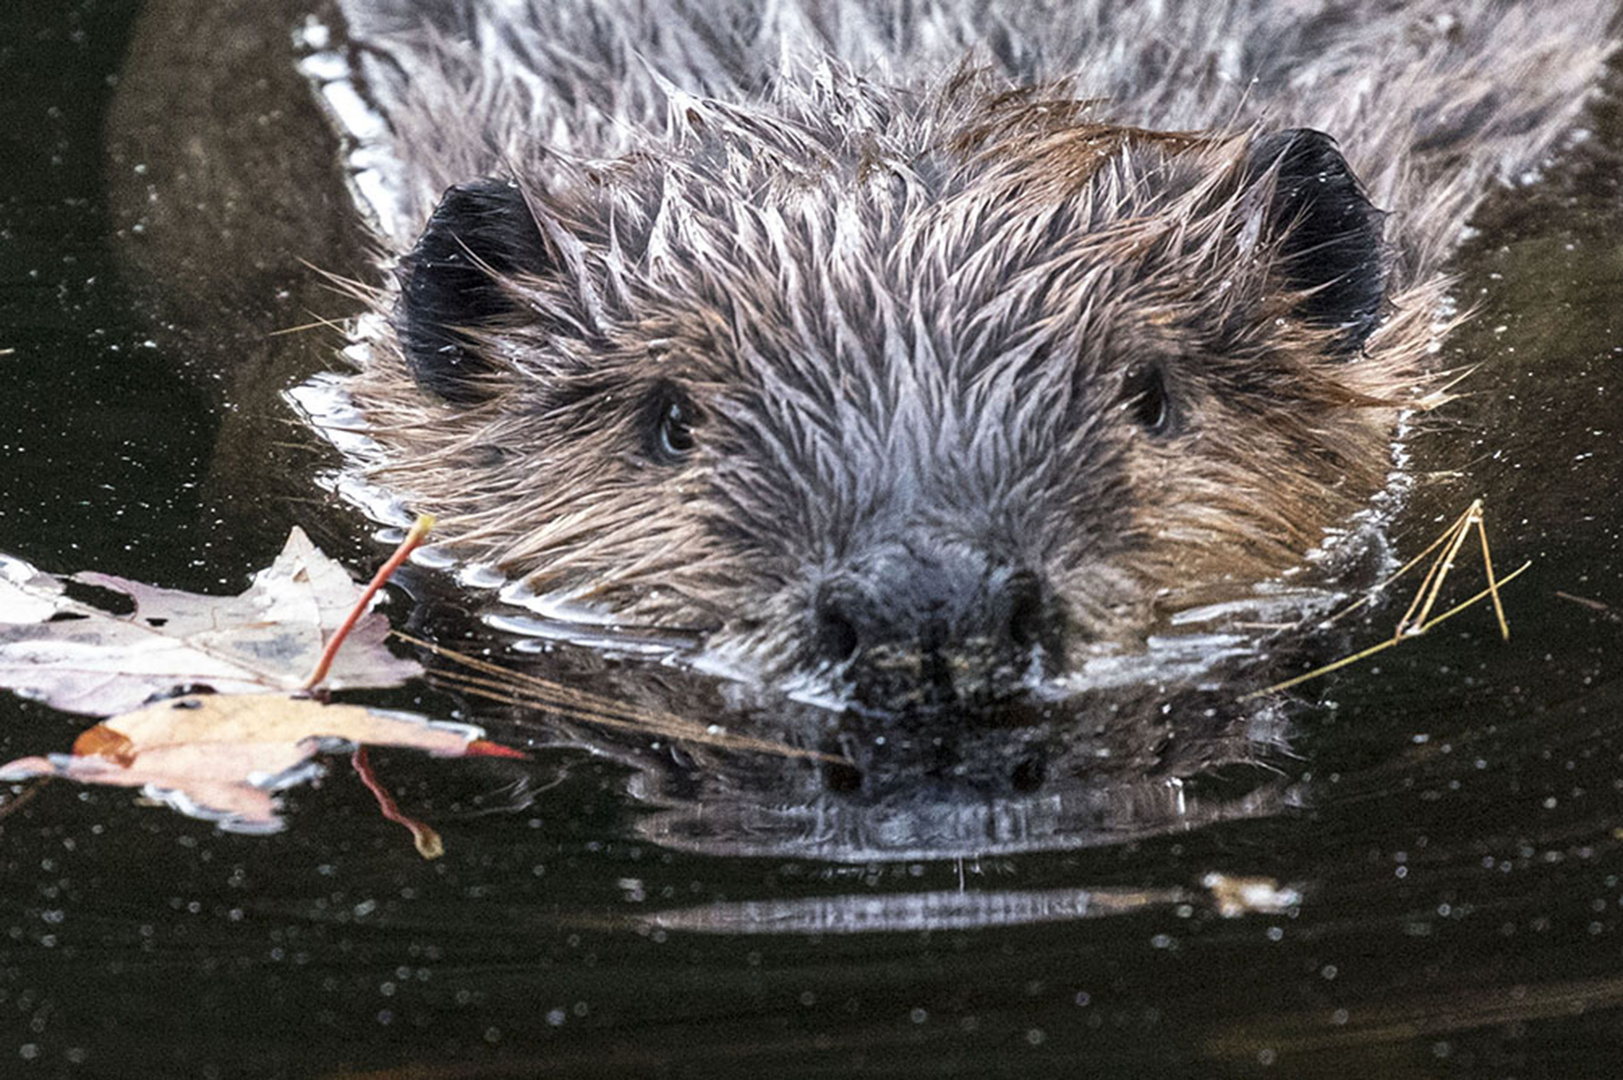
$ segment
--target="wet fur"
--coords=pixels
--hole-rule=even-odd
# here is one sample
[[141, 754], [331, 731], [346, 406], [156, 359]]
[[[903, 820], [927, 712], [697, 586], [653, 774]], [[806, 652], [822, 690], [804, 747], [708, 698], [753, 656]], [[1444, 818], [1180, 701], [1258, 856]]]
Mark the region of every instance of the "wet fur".
[[[371, 356], [351, 385], [386, 456], [378, 477], [437, 514], [462, 550], [633, 622], [690, 628], [760, 672], [815, 668], [840, 653], [817, 644], [830, 593], [870, 624], [941, 599], [906, 595], [921, 559], [970, 585], [945, 618], [990, 608], [1018, 573], [1042, 581], [1039, 655], [1052, 671], [1102, 649], [1131, 648], [1160, 615], [1286, 571], [1384, 485], [1399, 410], [1428, 404], [1446, 257], [1489, 183], [1538, 163], [1574, 116], [1606, 53], [1610, 3], [1262, 4], [1161, 5], [836, 3], [654, 5], [563, 1], [497, 20], [473, 3], [448, 5], [430, 26], [408, 4], [354, 5], [346, 12], [370, 91], [389, 128], [377, 145], [394, 197], [371, 207], [381, 237], [402, 268], [370, 297], [379, 317], [361, 323]], [[673, 392], [696, 416], [692, 454], [665, 462], [649, 441]], [[1171, 412], [1165, 429], [1148, 430], [1132, 389], [1149, 369], [1163, 381]], [[1327, 210], [1302, 185], [1343, 167], [1359, 178], [1331, 176], [1336, 204]], [[965, 614], [961, 636], [972, 646], [980, 623]], [[987, 660], [1019, 669], [1027, 653]]]

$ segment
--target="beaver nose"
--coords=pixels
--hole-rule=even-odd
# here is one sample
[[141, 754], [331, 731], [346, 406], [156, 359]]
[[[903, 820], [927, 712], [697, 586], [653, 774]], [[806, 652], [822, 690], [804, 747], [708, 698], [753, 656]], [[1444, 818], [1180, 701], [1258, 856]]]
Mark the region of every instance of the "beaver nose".
[[848, 572], [825, 582], [814, 604], [812, 650], [818, 659], [833, 663], [850, 662], [850, 675], [860, 689], [883, 687], [882, 697], [946, 689], [953, 698], [1005, 695], [1024, 674], [1039, 645], [1049, 655], [1058, 655], [1060, 624], [1057, 602], [1039, 575], [1020, 567], [993, 564], [971, 552], [904, 550], [865, 561]]

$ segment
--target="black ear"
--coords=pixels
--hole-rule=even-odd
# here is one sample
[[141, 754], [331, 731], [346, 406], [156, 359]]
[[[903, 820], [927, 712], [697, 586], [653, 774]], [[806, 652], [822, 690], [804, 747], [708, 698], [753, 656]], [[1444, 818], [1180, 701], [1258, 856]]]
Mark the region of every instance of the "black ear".
[[1337, 341], [1347, 352], [1357, 351], [1377, 324], [1386, 288], [1388, 258], [1383, 236], [1384, 213], [1373, 206], [1331, 137], [1311, 129], [1291, 129], [1255, 138], [1248, 153], [1248, 172], [1259, 178], [1274, 169], [1273, 193], [1264, 211], [1263, 234], [1278, 240], [1286, 284], [1309, 293], [1299, 307], [1302, 317], [1317, 326], [1345, 331]]
[[456, 404], [474, 404], [484, 397], [477, 376], [491, 369], [477, 351], [466, 333], [515, 314], [513, 302], [491, 275], [519, 272], [541, 273], [553, 264], [553, 257], [519, 189], [511, 181], [485, 178], [447, 190], [414, 248], [400, 263], [401, 291], [393, 322], [407, 362], [420, 386]]

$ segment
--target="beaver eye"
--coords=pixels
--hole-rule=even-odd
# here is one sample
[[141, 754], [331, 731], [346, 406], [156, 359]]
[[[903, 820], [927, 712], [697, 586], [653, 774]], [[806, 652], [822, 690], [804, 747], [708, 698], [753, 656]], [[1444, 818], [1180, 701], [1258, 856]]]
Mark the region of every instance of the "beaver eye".
[[1164, 373], [1158, 365], [1140, 362], [1129, 369], [1123, 382], [1122, 402], [1128, 416], [1139, 426], [1152, 435], [1164, 434], [1172, 428], [1173, 412]]
[[651, 456], [665, 463], [675, 463], [686, 457], [694, 447], [692, 425], [695, 419], [695, 408], [681, 392], [672, 387], [663, 387], [653, 398], [653, 411], [654, 429], [649, 448]]

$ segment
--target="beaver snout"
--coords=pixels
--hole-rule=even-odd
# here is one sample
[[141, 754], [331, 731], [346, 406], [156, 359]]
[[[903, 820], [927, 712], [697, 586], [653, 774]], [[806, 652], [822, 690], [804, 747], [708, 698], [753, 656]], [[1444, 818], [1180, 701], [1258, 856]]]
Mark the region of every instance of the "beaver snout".
[[1013, 696], [1033, 670], [1050, 671], [1063, 653], [1064, 620], [1057, 598], [1040, 575], [1018, 564], [999, 560], [965, 545], [922, 539], [886, 546], [825, 579], [813, 601], [811, 645], [815, 661], [844, 667], [858, 703], [887, 710], [910, 705], [977, 705]]

